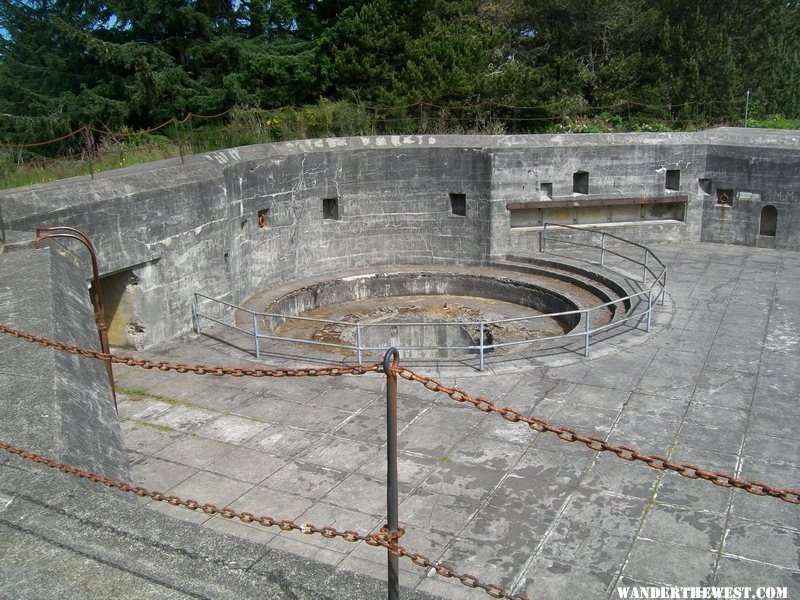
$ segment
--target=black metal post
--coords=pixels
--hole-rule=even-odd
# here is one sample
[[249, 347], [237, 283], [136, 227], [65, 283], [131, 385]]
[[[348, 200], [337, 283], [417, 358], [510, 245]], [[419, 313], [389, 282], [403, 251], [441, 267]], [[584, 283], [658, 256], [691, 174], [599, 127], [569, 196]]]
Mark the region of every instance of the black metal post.
[[[395, 536], [399, 530], [399, 518], [398, 514], [399, 496], [398, 470], [397, 463], [397, 374], [391, 369], [399, 364], [399, 351], [393, 347], [384, 354], [383, 369], [387, 379], [387, 529], [390, 536]], [[399, 600], [399, 557], [387, 551], [388, 559], [388, 600]]]

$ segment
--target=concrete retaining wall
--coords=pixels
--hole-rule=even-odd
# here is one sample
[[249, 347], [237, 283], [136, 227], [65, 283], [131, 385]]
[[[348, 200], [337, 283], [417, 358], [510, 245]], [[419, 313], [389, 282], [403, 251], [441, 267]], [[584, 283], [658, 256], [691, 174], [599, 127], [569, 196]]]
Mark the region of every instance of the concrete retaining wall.
[[[753, 215], [759, 209], [739, 203], [725, 214], [710, 204], [719, 183], [738, 189], [762, 189], [761, 203], [774, 203], [780, 212], [775, 247], [800, 248], [796, 225], [800, 216], [794, 197], [800, 193], [798, 141], [788, 133], [716, 130], [698, 134], [627, 134], [551, 136], [409, 136], [314, 140], [245, 147], [189, 157], [183, 165], [173, 160], [49, 184], [0, 193], [6, 229], [28, 231], [37, 225], [70, 225], [84, 230], [98, 246], [102, 273], [122, 278], [126, 293], [123, 331], [129, 344], [142, 348], [162, 341], [191, 328], [191, 297], [196, 290], [237, 304], [259, 289], [297, 279], [349, 269], [398, 264], [484, 264], [509, 254], [528, 255], [537, 252], [540, 227], [511, 228], [509, 204], [534, 201], [604, 202], [630, 198], [683, 196], [686, 207], [684, 219], [603, 224], [632, 241], [649, 243], [703, 240], [755, 244]], [[679, 189], [665, 189], [666, 170], [680, 171]], [[573, 179], [578, 171], [587, 173], [588, 190], [575, 192]], [[552, 192], [542, 192], [542, 184], [550, 184]]]

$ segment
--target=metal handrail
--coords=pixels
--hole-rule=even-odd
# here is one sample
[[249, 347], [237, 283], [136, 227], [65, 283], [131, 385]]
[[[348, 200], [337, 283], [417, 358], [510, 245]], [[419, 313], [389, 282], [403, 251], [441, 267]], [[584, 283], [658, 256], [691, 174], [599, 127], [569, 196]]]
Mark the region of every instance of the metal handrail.
[[[384, 351], [385, 347], [368, 346], [362, 343], [362, 333], [366, 328], [405, 327], [471, 327], [479, 330], [479, 343], [459, 346], [419, 345], [397, 346], [398, 350], [458, 350], [479, 353], [480, 364], [479, 369], [484, 370], [485, 354], [496, 349], [572, 337], [584, 337], [584, 354], [588, 356], [590, 336], [627, 322], [633, 319], [647, 315], [645, 331], [650, 332], [654, 304], [658, 301], [663, 305], [666, 291], [666, 265], [647, 247], [604, 232], [565, 225], [554, 225], [591, 233], [599, 233], [630, 244], [645, 250], [645, 257], [651, 257], [664, 268], [658, 273], [647, 265], [647, 258], [641, 262], [605, 248], [605, 236], [600, 247], [602, 254], [601, 263], [604, 267], [604, 254], [608, 252], [644, 267], [643, 283], [646, 284], [646, 272], [655, 278], [649, 288], [605, 303], [586, 308], [554, 313], [491, 320], [430, 322], [395, 322], [361, 323], [254, 311], [198, 292], [194, 294], [193, 310], [196, 333], [201, 333], [201, 319], [206, 319], [253, 337], [255, 356], [260, 358], [260, 340], [282, 341], [355, 351], [358, 363], [362, 363], [363, 352]], [[355, 344], [344, 344], [276, 335], [259, 330], [258, 318], [276, 318], [350, 327], [355, 329]], [[579, 316], [578, 324], [571, 330], [559, 335], [503, 342], [484, 343], [484, 333], [494, 325], [568, 316]], [[595, 328], [591, 328], [591, 315], [594, 311], [636, 299], [643, 301], [646, 297], [646, 309], [641, 311], [634, 307], [623, 317]], [[200, 298], [251, 315], [252, 327], [248, 329], [200, 311]], [[577, 245], [599, 248], [593, 245], [567, 241]], [[546, 247], [546, 239], [542, 244], [542, 248]]]

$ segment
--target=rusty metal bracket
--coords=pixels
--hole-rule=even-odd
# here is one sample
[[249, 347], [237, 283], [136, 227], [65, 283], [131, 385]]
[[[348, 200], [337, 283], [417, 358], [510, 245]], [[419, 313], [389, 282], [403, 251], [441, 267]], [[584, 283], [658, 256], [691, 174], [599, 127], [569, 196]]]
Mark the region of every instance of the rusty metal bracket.
[[[81, 231], [71, 227], [63, 226], [41, 226], [35, 228], [36, 237], [35, 247], [40, 249], [40, 241], [52, 238], [65, 238], [78, 240], [86, 247], [90, 254], [93, 273], [93, 280], [95, 308], [95, 319], [101, 345], [101, 349], [104, 354], [110, 354], [110, 349], [101, 292], [98, 263], [96, 250], [91, 240]], [[115, 409], [118, 412], [112, 365], [111, 360], [105, 360], [105, 364]]]

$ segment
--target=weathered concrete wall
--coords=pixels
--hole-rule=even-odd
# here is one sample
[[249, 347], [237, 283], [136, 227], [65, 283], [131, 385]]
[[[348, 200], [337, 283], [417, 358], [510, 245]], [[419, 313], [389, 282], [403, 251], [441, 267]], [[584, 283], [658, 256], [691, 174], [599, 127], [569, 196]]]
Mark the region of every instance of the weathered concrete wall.
[[[523, 255], [536, 252], [541, 227], [512, 228], [507, 204], [546, 200], [540, 184], [552, 184], [551, 200], [598, 201], [678, 195], [686, 199], [685, 219], [607, 224], [614, 233], [643, 243], [705, 240], [753, 244], [753, 217], [760, 209], [740, 204], [722, 215], [713, 193], [706, 195], [698, 181], [711, 179], [714, 186], [763, 190], [761, 204], [772, 202], [780, 212], [775, 244], [783, 248], [800, 248], [797, 227], [800, 211], [794, 199], [800, 192], [797, 140], [787, 135], [718, 130], [698, 134], [629, 134], [550, 136], [410, 136], [314, 140], [245, 147], [189, 157], [183, 165], [174, 160], [50, 184], [0, 193], [0, 200], [7, 229], [30, 231], [36, 225], [72, 225], [85, 231], [98, 246], [102, 273], [126, 279], [124, 300], [131, 316], [122, 329], [130, 344], [141, 347], [160, 342], [190, 328], [192, 292], [198, 291], [237, 303], [259, 289], [301, 278], [356, 268], [397, 264], [440, 263], [483, 264], [510, 254]], [[588, 193], [573, 193], [573, 173], [588, 172]], [[467, 215], [452, 214], [450, 194], [464, 195]], [[666, 170], [680, 170], [680, 189], [665, 189]], [[338, 219], [324, 219], [323, 200], [337, 199]]]
[[[99, 361], [70, 354], [3, 335], [0, 339], [0, 439], [7, 442], [107, 476], [129, 480], [128, 462], [104, 364]], [[50, 249], [24, 250], [0, 254], [0, 317], [5, 324], [79, 346], [99, 349], [99, 341], [82, 273], [68, 261]]]
[[[742, 144], [713, 144], [708, 147], [706, 176], [711, 180], [710, 194], [705, 194], [702, 201], [703, 241], [755, 246], [760, 245], [785, 249], [800, 249], [800, 132], [794, 132], [795, 150], [785, 148], [755, 147]], [[759, 236], [762, 209], [770, 204], [778, 210], [777, 229], [773, 238], [765, 239]], [[730, 206], [719, 203], [719, 195], [724, 189], [730, 197]]]

